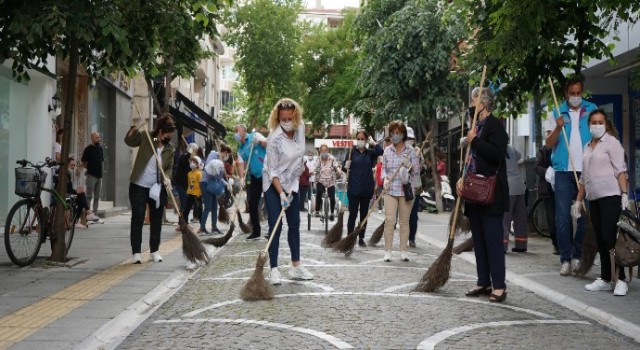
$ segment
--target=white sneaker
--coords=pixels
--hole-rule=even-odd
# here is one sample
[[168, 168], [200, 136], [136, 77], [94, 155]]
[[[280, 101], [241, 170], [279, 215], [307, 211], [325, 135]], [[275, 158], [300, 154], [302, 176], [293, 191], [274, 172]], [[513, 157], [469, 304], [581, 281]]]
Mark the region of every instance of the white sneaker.
[[578, 259], [572, 259], [571, 264], [571, 270], [572, 274], [576, 274], [581, 265], [581, 261]]
[[613, 289], [613, 285], [611, 283], [607, 282], [606, 282], [600, 278], [597, 278], [595, 281], [589, 284], [585, 285], [585, 289], [589, 291], [610, 291]]
[[379, 209], [378, 212], [378, 214], [382, 214], [382, 210]]
[[161, 256], [158, 251], [154, 252], [153, 252], [150, 254], [153, 261], [156, 263], [162, 262], [163, 260]]
[[305, 268], [303, 266], [299, 265], [298, 267], [293, 267], [289, 269], [288, 274], [291, 279], [302, 280], [312, 280], [315, 276]]
[[626, 282], [619, 279], [615, 286], [614, 292], [614, 296], [624, 296], [626, 295], [628, 291], [628, 287]]
[[384, 260], [386, 262], [390, 262], [391, 260], [391, 253], [390, 251], [386, 251], [384, 257], [383, 261]]
[[135, 253], [134, 255], [133, 253], [132, 262], [135, 264], [140, 264], [141, 262], [141, 254], [139, 253]]
[[571, 266], [570, 262], [566, 261], [564, 263], [563, 261], [560, 271], [560, 275], [563, 276], [567, 276], [571, 274]]
[[195, 270], [198, 266], [198, 264], [190, 262], [191, 261], [188, 261], [185, 267], [187, 271], [188, 270], [191, 271]]
[[281, 283], [281, 275], [277, 267], [275, 268], [271, 268], [270, 275], [269, 280], [270, 278], [270, 283], [273, 285], [280, 285]]
[[91, 221], [98, 221], [101, 219], [98, 216], [93, 213], [86, 215], [86, 220]]
[[402, 251], [400, 255], [402, 261], [408, 262], [409, 260], [409, 259], [406, 252]]

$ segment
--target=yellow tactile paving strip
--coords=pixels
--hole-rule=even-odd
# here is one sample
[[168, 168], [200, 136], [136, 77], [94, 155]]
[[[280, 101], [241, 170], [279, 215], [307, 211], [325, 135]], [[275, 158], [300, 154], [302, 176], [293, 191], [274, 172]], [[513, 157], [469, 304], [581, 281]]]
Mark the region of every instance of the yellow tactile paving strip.
[[[150, 265], [149, 250], [143, 254], [143, 264], [131, 264], [129, 260], [123, 262], [67, 287], [60, 291], [48, 296], [43, 299], [0, 318], [0, 349], [5, 349], [29, 336], [45, 326], [66, 315], [77, 308], [92, 300], [114, 286]], [[160, 249], [161, 255], [167, 255], [181, 247], [182, 240], [180, 234], [174, 238], [162, 243]]]

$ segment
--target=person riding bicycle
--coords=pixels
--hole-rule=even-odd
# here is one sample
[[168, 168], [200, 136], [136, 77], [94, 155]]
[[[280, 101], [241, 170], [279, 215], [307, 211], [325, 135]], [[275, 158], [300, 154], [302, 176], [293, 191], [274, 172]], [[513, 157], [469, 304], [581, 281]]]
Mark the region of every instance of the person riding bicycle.
[[317, 161], [314, 173], [317, 183], [316, 188], [317, 192], [316, 197], [316, 217], [320, 216], [319, 209], [322, 208], [322, 198], [326, 189], [330, 202], [330, 213], [329, 220], [334, 221], [335, 199], [335, 186], [337, 179], [341, 177], [342, 173], [339, 164], [329, 152], [329, 148], [326, 144], [322, 144], [319, 149], [320, 159]]

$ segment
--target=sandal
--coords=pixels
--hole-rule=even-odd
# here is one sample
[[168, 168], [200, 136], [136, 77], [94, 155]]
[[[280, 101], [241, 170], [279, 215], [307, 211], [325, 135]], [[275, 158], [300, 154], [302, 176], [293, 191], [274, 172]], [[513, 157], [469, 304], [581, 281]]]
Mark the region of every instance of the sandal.
[[501, 295], [497, 295], [492, 293], [489, 299], [490, 302], [502, 303], [506, 298], [507, 297], [507, 293], [505, 289]]
[[467, 291], [465, 295], [469, 297], [474, 297], [482, 295], [487, 295], [491, 294], [492, 290], [490, 286], [479, 286], [475, 288], [468, 291]]

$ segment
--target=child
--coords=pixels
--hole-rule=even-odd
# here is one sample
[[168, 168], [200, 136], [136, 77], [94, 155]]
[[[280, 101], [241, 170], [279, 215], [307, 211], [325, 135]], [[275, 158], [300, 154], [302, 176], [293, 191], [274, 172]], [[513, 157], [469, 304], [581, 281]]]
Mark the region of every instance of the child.
[[188, 217], [191, 210], [195, 205], [194, 211], [194, 215], [198, 217], [198, 203], [202, 194], [200, 186], [200, 183], [202, 179], [202, 161], [199, 156], [194, 156], [190, 161], [190, 168], [192, 169], [187, 175], [188, 182], [187, 183], [187, 195], [184, 212], [184, 218], [188, 223]]

